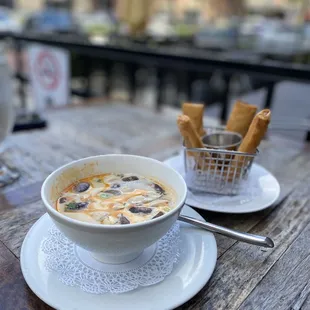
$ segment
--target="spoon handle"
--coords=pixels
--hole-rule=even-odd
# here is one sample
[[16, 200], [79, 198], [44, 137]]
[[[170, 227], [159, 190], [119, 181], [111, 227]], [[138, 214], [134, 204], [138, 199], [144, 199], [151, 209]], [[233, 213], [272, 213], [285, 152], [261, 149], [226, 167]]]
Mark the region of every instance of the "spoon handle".
[[273, 248], [274, 244], [271, 238], [252, 234], [240, 232], [210, 223], [201, 221], [194, 218], [183, 215], [179, 215], [179, 220], [199, 227], [215, 233], [217, 233], [234, 239], [243, 242], [269, 248]]

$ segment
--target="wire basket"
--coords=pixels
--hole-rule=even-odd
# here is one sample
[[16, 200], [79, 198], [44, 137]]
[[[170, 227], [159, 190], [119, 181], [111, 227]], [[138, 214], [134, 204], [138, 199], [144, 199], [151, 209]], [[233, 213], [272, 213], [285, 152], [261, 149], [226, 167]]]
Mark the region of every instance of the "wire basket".
[[[188, 148], [184, 147], [184, 161], [186, 174], [185, 179], [188, 187], [192, 190], [225, 195], [235, 195], [239, 194], [243, 184], [242, 183], [247, 178], [256, 154], [252, 154], [230, 150], [206, 148], [205, 149], [197, 148]], [[222, 132], [225, 130], [221, 127], [211, 127], [206, 129], [208, 133]]]

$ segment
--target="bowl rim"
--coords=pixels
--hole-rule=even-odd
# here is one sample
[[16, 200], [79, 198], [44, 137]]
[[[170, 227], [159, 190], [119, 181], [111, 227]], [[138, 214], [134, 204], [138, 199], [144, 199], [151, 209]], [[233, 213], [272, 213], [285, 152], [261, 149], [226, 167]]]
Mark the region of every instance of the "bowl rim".
[[[70, 162], [61, 166], [48, 175], [48, 176], [44, 181], [41, 187], [41, 198], [47, 211], [50, 212], [58, 219], [62, 222], [66, 222], [72, 225], [76, 225], [82, 228], [86, 228], [102, 230], [112, 230], [119, 229], [126, 230], [150, 225], [158, 223], [171, 216], [176, 213], [184, 206], [188, 191], [186, 183], [184, 179], [179, 172], [162, 162], [158, 160], [151, 158], [143, 156], [126, 154], [107, 154], [103, 155], [98, 155], [86, 157], [76, 160]], [[169, 170], [177, 176], [183, 184], [185, 191], [182, 193], [180, 203], [173, 209], [162, 216], [142, 222], [125, 225], [119, 224], [111, 225], [97, 224], [80, 221], [66, 216], [56, 210], [50, 204], [47, 199], [45, 195], [47, 184], [58, 172], [66, 168], [69, 168], [81, 162], [88, 160], [96, 160], [103, 157], [129, 157], [152, 161], [163, 166]]]

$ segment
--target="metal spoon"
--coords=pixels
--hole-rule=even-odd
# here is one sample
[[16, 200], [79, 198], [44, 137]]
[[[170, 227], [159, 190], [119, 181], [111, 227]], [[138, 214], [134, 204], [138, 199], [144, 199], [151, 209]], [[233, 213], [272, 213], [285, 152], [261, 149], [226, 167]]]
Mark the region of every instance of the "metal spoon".
[[244, 242], [255, 245], [269, 248], [273, 248], [274, 247], [274, 243], [271, 238], [252, 234], [240, 232], [210, 223], [201, 221], [194, 218], [183, 215], [179, 215], [179, 220], [210, 231], [216, 233], [226, 236], [239, 241]]

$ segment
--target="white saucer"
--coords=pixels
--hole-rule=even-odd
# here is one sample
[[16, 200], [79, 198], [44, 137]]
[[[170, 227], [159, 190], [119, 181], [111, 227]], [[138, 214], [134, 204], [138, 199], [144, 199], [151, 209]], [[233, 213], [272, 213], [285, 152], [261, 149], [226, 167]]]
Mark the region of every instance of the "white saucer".
[[[60, 282], [55, 274], [48, 272], [44, 266], [45, 256], [41, 249], [41, 244], [43, 240], [48, 234], [48, 230], [53, 224], [49, 216], [45, 213], [32, 227], [27, 234], [23, 243], [20, 257], [22, 273], [28, 285], [39, 298], [49, 305], [60, 310], [86, 310], [84, 309], [100, 310], [104, 309], [151, 310], [172, 309], [186, 302], [201, 290], [205, 285], [211, 276], [215, 267], [217, 256], [217, 251], [216, 242], [213, 234], [184, 223], [180, 223], [181, 231], [181, 249], [180, 258], [172, 273], [161, 282], [153, 286], [143, 287], [127, 293], [119, 294], [113, 294], [109, 293], [100, 295], [88, 294], [77, 288], [66, 286]], [[203, 220], [203, 218], [195, 211], [185, 205], [182, 212], [183, 214]]]
[[[250, 213], [262, 210], [272, 205], [278, 198], [280, 194], [280, 186], [276, 178], [267, 170], [258, 164], [253, 163], [247, 182], [253, 186], [253, 194], [248, 193], [244, 193], [234, 196], [228, 196], [204, 193], [195, 194], [189, 190], [186, 202], [188, 205], [205, 210], [224, 213]], [[182, 155], [178, 155], [167, 160], [164, 162], [179, 172], [183, 176], [185, 176], [184, 162]]]

